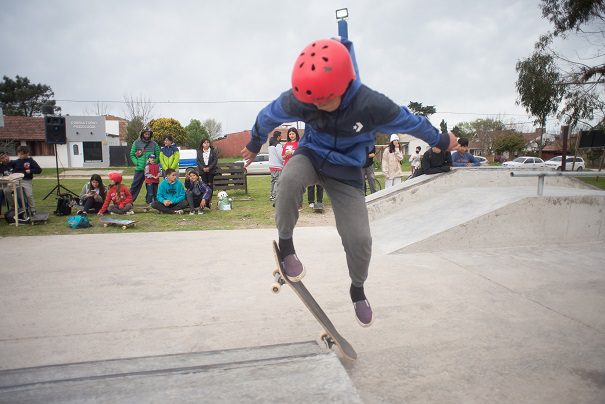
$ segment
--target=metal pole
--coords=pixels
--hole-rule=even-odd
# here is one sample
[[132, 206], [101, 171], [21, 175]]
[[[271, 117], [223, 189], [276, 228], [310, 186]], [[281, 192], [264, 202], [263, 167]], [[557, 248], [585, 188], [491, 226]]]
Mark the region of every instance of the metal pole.
[[544, 184], [545, 176], [543, 175], [539, 175], [538, 178], [538, 187], [537, 192], [538, 196], [542, 196], [543, 194]]
[[567, 170], [566, 169], [567, 145], [568, 136], [569, 130], [569, 126], [566, 125], [561, 127], [561, 132], [563, 143], [561, 170], [562, 172]]

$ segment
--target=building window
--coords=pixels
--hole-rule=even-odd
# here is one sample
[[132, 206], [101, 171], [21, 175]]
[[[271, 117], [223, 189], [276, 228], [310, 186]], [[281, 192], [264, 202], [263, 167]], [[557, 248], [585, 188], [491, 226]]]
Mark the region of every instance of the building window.
[[75, 156], [79, 155], [79, 146], [76, 144], [74, 144], [73, 147], [73, 155]]
[[102, 149], [102, 142], [83, 142], [83, 148], [84, 162], [103, 162]]

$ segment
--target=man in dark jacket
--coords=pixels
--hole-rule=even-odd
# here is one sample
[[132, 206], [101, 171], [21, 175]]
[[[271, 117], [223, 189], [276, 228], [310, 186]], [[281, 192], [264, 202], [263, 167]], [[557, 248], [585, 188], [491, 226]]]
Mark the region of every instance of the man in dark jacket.
[[449, 152], [441, 150], [439, 147], [433, 147], [424, 153], [422, 160], [421, 167], [414, 172], [414, 177], [424, 174], [434, 174], [439, 173], [446, 172], [450, 171], [452, 164], [451, 154]]
[[140, 138], [133, 142], [130, 153], [130, 157], [135, 169], [132, 184], [130, 188], [130, 192], [132, 195], [132, 203], [134, 203], [145, 180], [145, 176], [144, 169], [150, 155], [159, 156], [160, 154], [160, 149], [157, 143], [152, 138], [153, 132], [149, 127], [145, 127], [140, 134]]

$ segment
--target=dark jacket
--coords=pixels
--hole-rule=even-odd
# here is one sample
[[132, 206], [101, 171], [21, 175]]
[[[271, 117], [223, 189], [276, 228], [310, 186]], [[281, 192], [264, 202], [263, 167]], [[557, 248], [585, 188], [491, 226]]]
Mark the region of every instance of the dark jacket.
[[[24, 175], [23, 180], [33, 180], [33, 174], [41, 174], [42, 170], [36, 161], [33, 158], [29, 157], [26, 159], [19, 159], [13, 160], [14, 165], [13, 166], [13, 173], [23, 173]], [[29, 164], [30, 173], [26, 173], [26, 167], [25, 169], [26, 164]]]
[[210, 152], [207, 166], [204, 162], [203, 155], [203, 149], [198, 149], [197, 154], [197, 163], [200, 174], [203, 172], [203, 168], [209, 167], [209, 173], [214, 174], [215, 172], [218, 161], [218, 157], [216, 151], [213, 147], [210, 147]]
[[415, 172], [414, 176], [425, 174], [433, 174], [445, 172], [449, 171], [452, 164], [451, 156], [449, 152], [443, 150], [439, 153], [435, 153], [432, 149], [430, 149], [424, 153], [420, 169]]
[[8, 160], [10, 161], [6, 164], [0, 164], [0, 176], [7, 176], [13, 173], [14, 169], [14, 161], [12, 160]]

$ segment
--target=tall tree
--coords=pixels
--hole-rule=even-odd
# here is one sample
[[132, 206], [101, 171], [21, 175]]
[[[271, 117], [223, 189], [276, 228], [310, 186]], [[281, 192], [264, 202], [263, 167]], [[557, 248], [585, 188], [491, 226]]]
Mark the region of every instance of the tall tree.
[[92, 104], [89, 106], [85, 107], [83, 113], [86, 115], [94, 115], [98, 116], [107, 115], [109, 111], [109, 105], [100, 101], [96, 101], [96, 102]]
[[411, 101], [408, 105], [407, 108], [415, 114], [423, 116], [428, 117], [436, 112], [436, 108], [433, 104], [433, 106], [429, 105], [425, 106], [420, 102], [415, 102]]
[[490, 118], [486, 118], [484, 119], [478, 119], [474, 121], [458, 123], [452, 131], [458, 136], [474, 140], [478, 143], [478, 147], [490, 155], [494, 152], [493, 147], [493, 142], [496, 136], [502, 133], [505, 129], [505, 124], [498, 119]]
[[[532, 56], [524, 60], [517, 62], [516, 69], [518, 76], [516, 86], [519, 96], [517, 103], [523, 105], [527, 112], [537, 118], [535, 123], [545, 129], [547, 117], [556, 113], [563, 96], [563, 88], [560, 84], [560, 75], [552, 55], [536, 52]], [[540, 155], [544, 146], [542, 130], [538, 146]]]
[[191, 119], [190, 123], [184, 128], [187, 135], [184, 146], [191, 149], [198, 149], [201, 142], [205, 139], [209, 139], [209, 135], [206, 129], [199, 120], [195, 119]]
[[509, 132], [507, 133], [503, 133], [497, 136], [494, 140], [493, 146], [496, 153], [501, 154], [507, 152], [513, 154], [522, 150], [525, 148], [526, 144], [524, 137], [520, 134], [515, 132]]
[[126, 128], [126, 133], [125, 140], [130, 146], [137, 139], [139, 138], [141, 130], [143, 129], [145, 125], [140, 117], [135, 117], [129, 121]]
[[3, 80], [0, 84], [0, 104], [3, 108], [4, 115], [33, 116], [38, 116], [42, 115], [42, 108], [44, 105], [53, 106], [55, 113], [60, 112], [61, 108], [57, 107], [51, 87], [45, 84], [32, 84], [28, 78], [17, 75], [14, 80], [4, 75]]
[[203, 125], [211, 139], [216, 139], [221, 137], [222, 135], [222, 124], [214, 119], [210, 118], [211, 119], [206, 119], [203, 123]]
[[180, 123], [180, 122], [175, 119], [171, 118], [161, 118], [157, 119], [154, 119], [150, 121], [148, 126], [153, 130], [153, 138], [159, 145], [163, 146], [163, 137], [166, 135], [172, 135], [177, 146], [182, 146], [186, 141], [187, 136], [185, 130]]
[[126, 108], [125, 115], [126, 119], [130, 121], [136, 118], [140, 119], [146, 126], [152, 118], [152, 112], [154, 107], [154, 103], [150, 99], [145, 97], [142, 95], [136, 96], [138, 97], [124, 95], [124, 103]]
[[[570, 126], [574, 127], [579, 123], [591, 125], [594, 121], [603, 122], [605, 118], [605, 93], [602, 88], [605, 83], [605, 64], [602, 56], [605, 52], [605, 29], [603, 25], [605, 18], [605, 0], [541, 0], [542, 15], [552, 23], [554, 29], [540, 37], [535, 46], [534, 55], [541, 57], [551, 57], [559, 75], [556, 85], [560, 86], [561, 106], [557, 116]], [[568, 40], [572, 36], [577, 36], [578, 40], [583, 41], [587, 46], [576, 47], [573, 55], [561, 55], [555, 48], [554, 39]], [[537, 65], [546, 65], [546, 59], [535, 60]]]

